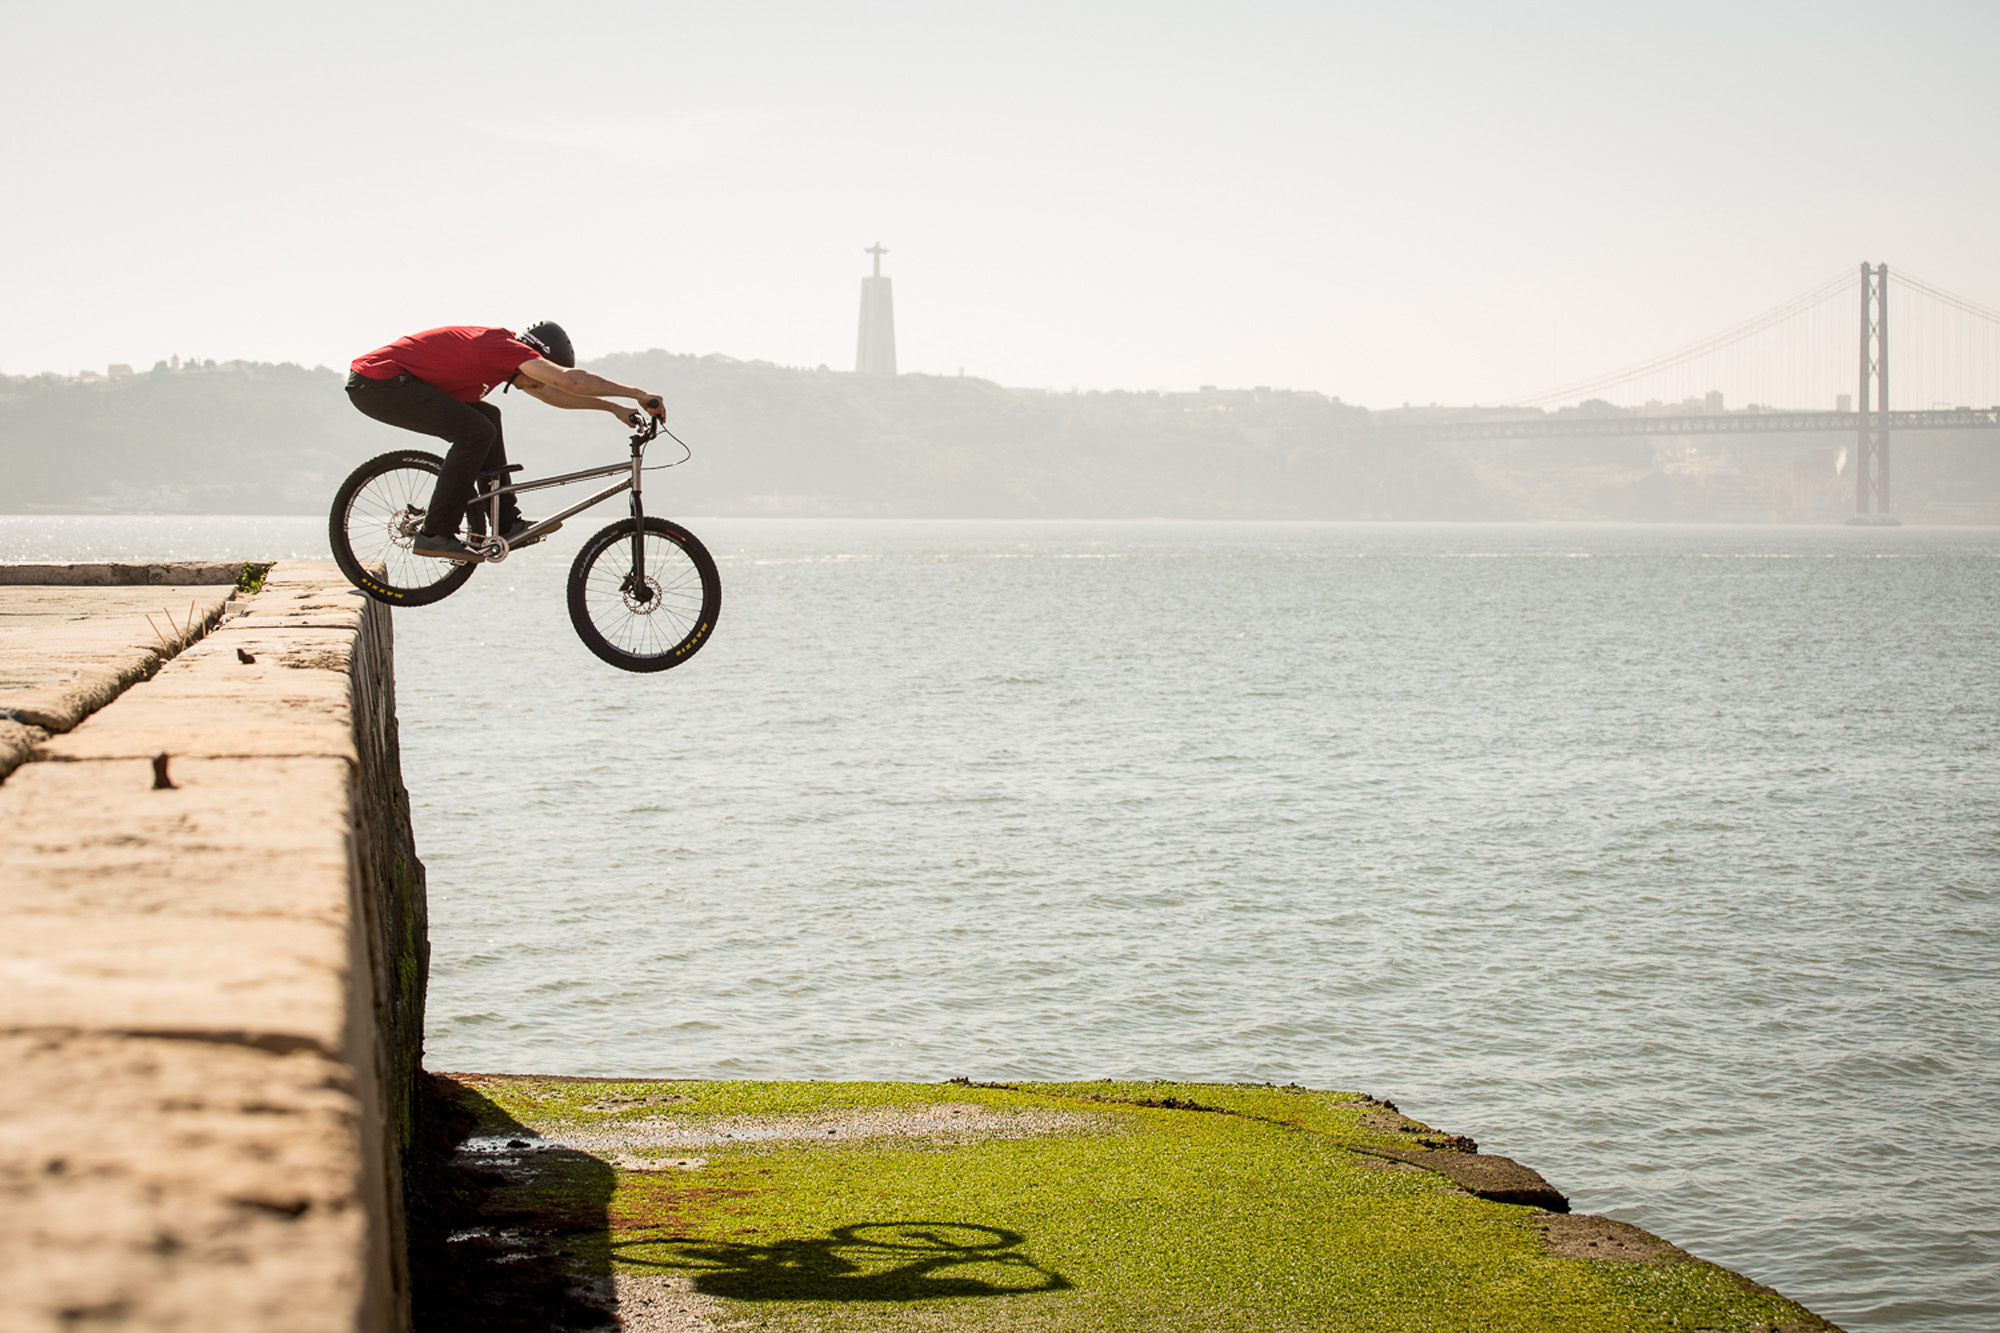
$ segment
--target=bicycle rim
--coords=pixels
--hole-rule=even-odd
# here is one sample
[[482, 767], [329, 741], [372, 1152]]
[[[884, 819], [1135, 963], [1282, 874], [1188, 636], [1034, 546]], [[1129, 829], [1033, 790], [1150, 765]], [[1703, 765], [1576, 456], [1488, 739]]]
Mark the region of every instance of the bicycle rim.
[[648, 519], [643, 533], [645, 577], [642, 583], [634, 577], [632, 527], [629, 520], [599, 533], [580, 553], [572, 573], [570, 601], [573, 621], [586, 646], [604, 660], [629, 671], [657, 671], [679, 664], [700, 647], [712, 629], [719, 602], [719, 582], [711, 558], [692, 535], [663, 520]]
[[414, 554], [413, 543], [437, 482], [436, 470], [403, 460], [372, 473], [355, 488], [341, 515], [341, 533], [351, 558], [361, 570], [372, 573], [371, 566], [381, 568], [380, 582], [388, 595], [414, 600], [450, 582], [454, 588], [469, 575], [470, 566]]

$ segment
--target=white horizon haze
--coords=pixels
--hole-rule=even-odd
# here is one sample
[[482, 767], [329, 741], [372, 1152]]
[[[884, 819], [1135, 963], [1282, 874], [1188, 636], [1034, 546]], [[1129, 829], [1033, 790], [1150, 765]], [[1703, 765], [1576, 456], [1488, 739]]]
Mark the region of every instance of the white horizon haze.
[[1969, 0], [1915, 0], [1890, 12], [1848, 3], [1581, 3], [914, 5], [262, 5], [193, 0], [178, 6], [14, 6], [0, 66], [7, 113], [0, 373], [27, 374], [201, 357], [338, 365], [398, 335], [435, 324], [564, 322], [584, 358], [654, 348], [851, 369], [864, 246], [887, 246], [901, 369], [1060, 389], [1275, 385], [1369, 404], [1498, 402], [1627, 364], [1722, 329], [1869, 259], [2000, 307], [1999, 182], [1987, 168], [2000, 117], [1989, 52], [2000, 46], [2000, 6]]

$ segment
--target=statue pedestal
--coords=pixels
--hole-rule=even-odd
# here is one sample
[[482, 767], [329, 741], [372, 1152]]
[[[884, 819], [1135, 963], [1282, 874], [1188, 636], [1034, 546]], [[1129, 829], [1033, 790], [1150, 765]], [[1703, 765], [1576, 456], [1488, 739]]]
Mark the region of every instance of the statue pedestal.
[[891, 278], [877, 275], [862, 278], [860, 317], [855, 370], [858, 374], [897, 374], [891, 284]]

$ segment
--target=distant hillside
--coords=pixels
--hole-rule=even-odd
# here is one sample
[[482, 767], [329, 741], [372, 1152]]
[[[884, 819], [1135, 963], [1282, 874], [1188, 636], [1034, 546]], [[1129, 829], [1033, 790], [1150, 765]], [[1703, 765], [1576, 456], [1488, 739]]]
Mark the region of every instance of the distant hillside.
[[1390, 478], [1326, 443], [1335, 426], [1366, 420], [1366, 413], [1316, 394], [1277, 392], [1182, 395], [1114, 393], [1056, 394], [1012, 390], [981, 379], [922, 376], [871, 377], [651, 353], [606, 358], [599, 368], [613, 378], [658, 388], [667, 396], [674, 428], [698, 450], [687, 476], [670, 479], [696, 509], [716, 511], [933, 516], [1081, 516], [1330, 517], [1359, 514], [1373, 497], [1387, 496], [1437, 517], [1469, 516], [1483, 501], [1469, 467], [1445, 462]]
[[[1389, 446], [1345, 433], [1370, 414], [1319, 394], [1266, 389], [1191, 393], [1039, 393], [975, 379], [912, 375], [873, 377], [654, 351], [606, 357], [592, 368], [665, 394], [672, 426], [695, 450], [689, 464], [654, 476], [662, 513], [992, 517], [1119, 517], [1684, 520], [1823, 516], [1837, 506], [1832, 462], [1845, 440], [1768, 436], [1722, 442], [1728, 453], [1681, 457], [1672, 442], [1635, 439]], [[346, 402], [340, 372], [287, 365], [235, 364], [85, 381], [49, 376], [0, 380], [0, 512], [320, 513], [345, 472], [370, 455], [423, 442], [364, 418]], [[2000, 443], [1976, 437], [1910, 437], [1897, 442], [1899, 508], [1914, 517], [1991, 518], [2000, 495]], [[494, 395], [505, 410], [511, 456], [538, 471], [572, 470], [622, 457], [624, 432], [604, 414], [555, 412], [516, 395]], [[663, 439], [652, 457], [664, 463], [680, 451]]]
[[289, 365], [238, 365], [226, 370], [151, 373], [86, 383], [52, 376], [0, 379], [0, 510], [15, 512], [188, 511], [230, 513], [291, 513], [322, 508], [335, 485], [368, 446], [332, 372]]

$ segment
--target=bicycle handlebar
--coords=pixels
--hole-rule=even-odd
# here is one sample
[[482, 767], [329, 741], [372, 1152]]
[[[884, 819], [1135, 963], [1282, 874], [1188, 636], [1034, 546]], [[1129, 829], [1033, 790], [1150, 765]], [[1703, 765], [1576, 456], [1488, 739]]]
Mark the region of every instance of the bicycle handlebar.
[[635, 459], [643, 455], [648, 444], [663, 434], [683, 449], [683, 456], [673, 463], [655, 465], [647, 470], [676, 466], [692, 456], [692, 449], [670, 429], [666, 427], [663, 416], [654, 416], [642, 406], [639, 410], [643, 413], [644, 422], [631, 436], [630, 447]]
[[657, 438], [663, 424], [662, 418], [654, 416], [643, 408], [638, 408], [644, 417], [644, 424], [637, 429], [631, 439], [631, 446], [636, 449]]

